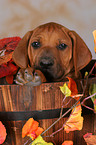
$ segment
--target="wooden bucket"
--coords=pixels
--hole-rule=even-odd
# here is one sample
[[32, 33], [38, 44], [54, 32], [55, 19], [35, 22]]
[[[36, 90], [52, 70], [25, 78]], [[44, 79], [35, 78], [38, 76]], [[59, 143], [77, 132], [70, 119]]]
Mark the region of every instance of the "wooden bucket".
[[[27, 120], [31, 117], [32, 117], [40, 123], [40, 127], [43, 127], [45, 131], [54, 121], [56, 121], [60, 114], [60, 110], [62, 103], [63, 95], [60, 90], [59, 86], [61, 86], [65, 83], [61, 82], [57, 82], [59, 83], [45, 83], [39, 86], [35, 87], [29, 86], [9, 85], [0, 85], [0, 119], [5, 126], [7, 131], [7, 137], [3, 145], [24, 145], [24, 144], [27, 140], [26, 138], [22, 139], [21, 135], [23, 126], [26, 121]], [[84, 121], [83, 129], [80, 131], [76, 131], [68, 133], [68, 134], [63, 130], [58, 133], [53, 137], [52, 138], [46, 137], [43, 138], [47, 141], [55, 142], [57, 145], [61, 145], [64, 140], [73, 140], [74, 144], [75, 145], [86, 145], [86, 144], [82, 136], [88, 132], [94, 133], [94, 115], [91, 110], [90, 112], [88, 109], [83, 109], [83, 113]], [[67, 116], [62, 119], [55, 125], [49, 130], [44, 134], [44, 136], [48, 136], [49, 135], [53, 132], [61, 128], [64, 122], [67, 118]], [[65, 109], [64, 107], [64, 111], [68, 110], [68, 109], [72, 104], [70, 103]], [[74, 103], [74, 99], [73, 102], [71, 103]], [[95, 81], [96, 83], [96, 78]]]

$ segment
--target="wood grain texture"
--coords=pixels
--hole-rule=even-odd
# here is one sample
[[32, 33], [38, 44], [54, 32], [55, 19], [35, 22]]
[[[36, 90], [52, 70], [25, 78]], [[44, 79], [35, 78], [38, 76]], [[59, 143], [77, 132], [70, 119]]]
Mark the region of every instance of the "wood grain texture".
[[[61, 108], [61, 107], [63, 96], [59, 88], [59, 86], [61, 86], [65, 83], [61, 82], [57, 82], [59, 83], [45, 83], [41, 85], [36, 87], [28, 86], [8, 85], [0, 85], [0, 112], [14, 112], [14, 116], [15, 114], [15, 112], [24, 111], [28, 111], [39, 110], [39, 111], [51, 109], [56, 109]], [[64, 140], [73, 140], [74, 144], [75, 145], [86, 145], [86, 144], [82, 136], [88, 132], [94, 133], [94, 115], [92, 114], [88, 114], [84, 116], [84, 123], [83, 128], [81, 131], [77, 131], [71, 132], [68, 134], [65, 133], [64, 130], [63, 130], [58, 133], [52, 138], [43, 138], [47, 141], [51, 141], [54, 142], [58, 145], [61, 145]], [[26, 121], [24, 119], [23, 121], [19, 120], [20, 121], [3, 121], [3, 123], [5, 126], [7, 130], [7, 137], [5, 143], [2, 144], [5, 145], [24, 145], [25, 141], [26, 143], [27, 138], [22, 139], [21, 135], [21, 131], [23, 126]], [[49, 135], [53, 132], [61, 128], [64, 122], [67, 118], [66, 117], [62, 119], [54, 126], [47, 132], [44, 135], [44, 136]], [[38, 120], [40, 124], [40, 126], [44, 128], [44, 130], [48, 128], [56, 119], [44, 119], [42, 120]], [[96, 79], [91, 79], [90, 81], [89, 79], [89, 84], [92, 82], [96, 81]], [[67, 107], [70, 107], [75, 101], [74, 99]], [[80, 88], [81, 88], [79, 84], [79, 89], [81, 92]], [[27, 120], [29, 118], [28, 116]]]

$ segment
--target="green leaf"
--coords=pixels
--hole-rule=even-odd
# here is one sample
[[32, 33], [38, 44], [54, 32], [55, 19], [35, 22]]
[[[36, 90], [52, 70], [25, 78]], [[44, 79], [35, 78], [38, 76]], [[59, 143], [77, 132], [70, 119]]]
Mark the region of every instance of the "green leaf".
[[71, 91], [68, 87], [66, 83], [65, 82], [63, 86], [60, 86], [60, 89], [63, 94], [67, 97], [71, 95]]
[[42, 137], [39, 135], [32, 143], [32, 145], [54, 145], [52, 143], [48, 143], [44, 141]]
[[[91, 84], [89, 90], [89, 94], [92, 95], [95, 93], [96, 93], [96, 84], [94, 83], [95, 84]], [[94, 97], [91, 97], [93, 104], [96, 98], [96, 95], [92, 96]]]

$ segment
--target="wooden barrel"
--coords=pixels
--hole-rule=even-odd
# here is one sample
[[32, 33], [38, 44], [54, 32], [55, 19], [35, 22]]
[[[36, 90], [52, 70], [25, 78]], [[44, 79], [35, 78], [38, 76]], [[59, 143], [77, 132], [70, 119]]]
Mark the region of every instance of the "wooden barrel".
[[[5, 126], [7, 131], [7, 137], [3, 145], [24, 145], [24, 144], [27, 140], [27, 138], [22, 139], [21, 135], [23, 126], [26, 121], [27, 120], [31, 117], [32, 117], [40, 123], [40, 127], [43, 127], [45, 131], [54, 121], [56, 121], [60, 114], [60, 110], [62, 103], [63, 95], [60, 90], [59, 86], [61, 86], [65, 83], [61, 82], [57, 82], [59, 83], [43, 83], [42, 85], [35, 87], [29, 86], [9, 85], [0, 85], [0, 119]], [[63, 130], [58, 133], [53, 137], [52, 138], [46, 137], [43, 138], [47, 141], [50, 141], [56, 143], [57, 145], [61, 145], [64, 140], [73, 140], [74, 144], [75, 145], [86, 145], [86, 144], [82, 136], [88, 132], [94, 133], [94, 115], [91, 110], [90, 112], [89, 110], [84, 108], [83, 110], [83, 114], [84, 120], [83, 129], [80, 131], [76, 131], [68, 133], [68, 134]], [[67, 118], [67, 116], [62, 119], [55, 125], [49, 130], [44, 134], [44, 136], [48, 136], [49, 135], [53, 132], [61, 128], [64, 122]], [[71, 103], [64, 108], [64, 111], [68, 110], [72, 104], [75, 100], [74, 99]], [[95, 81], [96, 83], [96, 78]]]

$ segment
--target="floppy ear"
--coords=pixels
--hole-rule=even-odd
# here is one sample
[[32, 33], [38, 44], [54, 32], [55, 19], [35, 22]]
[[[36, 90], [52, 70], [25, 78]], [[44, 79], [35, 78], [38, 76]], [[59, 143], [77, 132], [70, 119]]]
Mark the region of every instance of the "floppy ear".
[[91, 61], [92, 57], [91, 53], [87, 46], [80, 36], [75, 32], [74, 31], [70, 31], [69, 34], [72, 40], [73, 54], [73, 59], [75, 71], [75, 76], [77, 76], [78, 71], [85, 67], [90, 61]]
[[20, 41], [15, 49], [13, 53], [13, 56], [12, 57], [15, 63], [21, 68], [26, 68], [28, 64], [28, 46], [30, 38], [32, 34], [32, 31], [29, 31], [29, 33], [28, 31]]

